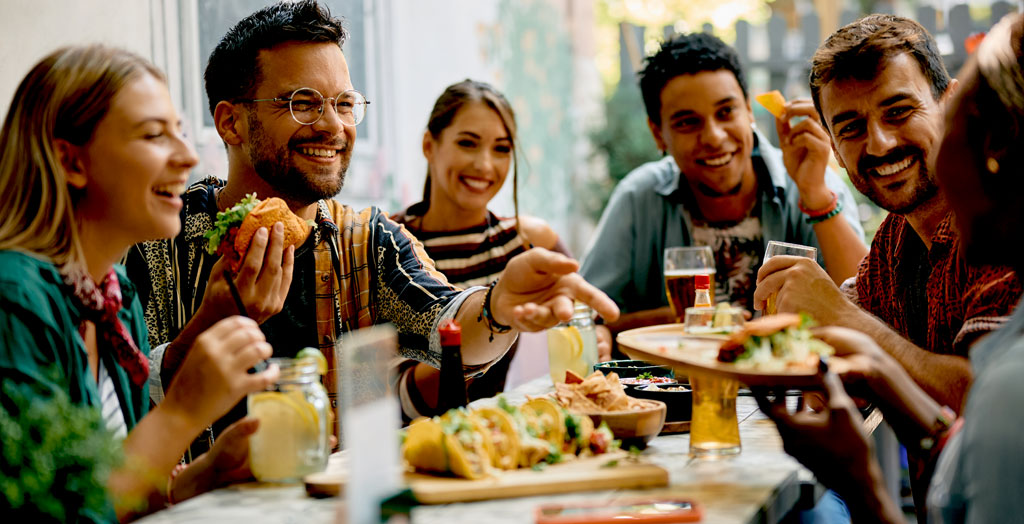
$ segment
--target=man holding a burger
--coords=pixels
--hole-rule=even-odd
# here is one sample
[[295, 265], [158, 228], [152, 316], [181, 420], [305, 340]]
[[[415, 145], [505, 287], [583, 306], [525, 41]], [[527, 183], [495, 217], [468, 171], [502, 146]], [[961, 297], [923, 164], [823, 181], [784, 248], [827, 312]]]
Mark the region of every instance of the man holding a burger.
[[[438, 366], [441, 358], [437, 326], [452, 317], [462, 324], [462, 354], [466, 375], [480, 373], [504, 354], [520, 330], [537, 331], [571, 318], [574, 298], [590, 304], [601, 315], [612, 320], [619, 315], [615, 303], [576, 274], [576, 261], [538, 247], [512, 259], [499, 282], [463, 291], [448, 284], [413, 236], [374, 207], [359, 212], [330, 199], [340, 191], [367, 101], [352, 87], [342, 46], [347, 36], [340, 22], [314, 0], [273, 4], [238, 22], [212, 52], [204, 78], [215, 124], [228, 152], [228, 182], [210, 178], [191, 186], [184, 196], [183, 231], [176, 239], [142, 244], [129, 253], [129, 268], [143, 299], [155, 363], [150, 381], [155, 394], [172, 379], [195, 334], [224, 316], [238, 313], [226, 280], [232, 278], [248, 314], [258, 320], [277, 356], [292, 356], [304, 346], [319, 347], [332, 363], [334, 344], [340, 333], [389, 321], [398, 328], [401, 355]], [[324, 382], [333, 401], [338, 391], [329, 371]], [[214, 248], [227, 256], [211, 255], [209, 239], [216, 240]], [[272, 201], [259, 206], [248, 195]], [[245, 217], [261, 220], [246, 226]], [[230, 238], [230, 247], [216, 243]]]

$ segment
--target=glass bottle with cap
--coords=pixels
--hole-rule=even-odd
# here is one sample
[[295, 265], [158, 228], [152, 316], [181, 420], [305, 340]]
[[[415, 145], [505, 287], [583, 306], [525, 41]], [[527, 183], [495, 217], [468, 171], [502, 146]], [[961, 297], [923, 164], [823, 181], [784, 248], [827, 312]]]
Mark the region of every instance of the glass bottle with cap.
[[704, 274], [699, 274], [694, 277], [695, 293], [693, 307], [686, 308], [684, 316], [684, 328], [686, 333], [693, 334], [702, 334], [711, 332], [713, 324], [714, 310], [710, 292], [710, 275]]
[[438, 403], [437, 407], [440, 412], [446, 412], [447, 410], [466, 406], [468, 402], [465, 376], [461, 354], [461, 326], [456, 320], [450, 319], [439, 327], [439, 332], [442, 352], [438, 391]]

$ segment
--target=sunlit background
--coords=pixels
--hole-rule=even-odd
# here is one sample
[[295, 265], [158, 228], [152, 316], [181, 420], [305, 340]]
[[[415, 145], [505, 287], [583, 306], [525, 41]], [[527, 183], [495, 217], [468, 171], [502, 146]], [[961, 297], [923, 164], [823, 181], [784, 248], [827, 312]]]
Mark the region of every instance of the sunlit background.
[[[547, 219], [576, 253], [581, 255], [613, 185], [632, 168], [659, 155], [648, 132], [634, 72], [667, 34], [680, 31], [710, 31], [739, 48], [752, 93], [779, 88], [789, 97], [806, 96], [806, 61], [823, 37], [841, 25], [867, 12], [891, 12], [914, 17], [934, 32], [953, 74], [963, 60], [963, 37], [987, 29], [993, 18], [1020, 7], [1019, 2], [916, 0], [324, 0], [334, 13], [345, 18], [352, 36], [345, 48], [355, 85], [373, 102], [366, 120], [361, 126], [353, 164], [340, 200], [356, 206], [376, 205], [393, 213], [420, 198], [425, 168], [420, 142], [430, 107], [445, 86], [468, 77], [491, 82], [505, 93], [514, 106], [520, 126], [520, 210]], [[0, 29], [6, 41], [0, 50], [0, 100], [10, 100], [18, 80], [37, 59], [61, 44], [101, 40], [143, 53], [169, 74], [172, 94], [201, 153], [202, 162], [192, 176], [226, 175], [226, 158], [207, 111], [201, 79], [207, 56], [225, 30], [246, 14], [270, 2], [266, 0], [6, 0], [0, 4]], [[508, 183], [491, 207], [499, 213], [512, 213], [511, 187]], [[865, 203], [860, 208], [869, 232], [881, 219], [881, 213]], [[771, 136], [774, 130], [767, 112], [753, 104], [761, 129]]]

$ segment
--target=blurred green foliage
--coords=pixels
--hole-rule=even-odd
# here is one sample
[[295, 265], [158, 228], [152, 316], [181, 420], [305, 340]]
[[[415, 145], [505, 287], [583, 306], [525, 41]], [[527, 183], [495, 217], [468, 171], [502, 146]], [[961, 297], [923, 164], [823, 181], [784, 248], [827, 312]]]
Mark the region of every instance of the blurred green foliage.
[[619, 84], [617, 88], [605, 103], [605, 121], [603, 126], [593, 131], [590, 136], [596, 152], [606, 159], [609, 177], [590, 181], [587, 190], [580, 196], [582, 200], [582, 210], [597, 221], [616, 184], [631, 171], [644, 163], [661, 158], [661, 153], [657, 148], [648, 127], [646, 112], [639, 87], [631, 84]]
[[122, 459], [121, 441], [105, 428], [98, 408], [74, 404], [65, 392], [58, 391], [48, 397], [31, 394], [27, 388], [8, 381], [3, 386], [3, 398], [0, 404], [0, 514], [5, 515], [4, 522], [31, 522], [35, 523], [79, 521], [82, 517], [99, 520], [113, 519], [114, 513], [107, 496], [106, 485], [111, 471]]

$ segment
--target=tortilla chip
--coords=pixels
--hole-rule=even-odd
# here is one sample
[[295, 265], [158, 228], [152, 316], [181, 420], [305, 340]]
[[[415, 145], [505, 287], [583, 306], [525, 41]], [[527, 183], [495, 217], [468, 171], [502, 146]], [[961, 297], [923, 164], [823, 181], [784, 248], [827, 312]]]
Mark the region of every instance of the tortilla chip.
[[779, 90], [774, 90], [756, 96], [755, 99], [758, 102], [777, 118], [780, 118], [785, 109], [786, 100]]
[[610, 373], [605, 375], [598, 371], [590, 375], [577, 384], [557, 384], [555, 398], [568, 410], [578, 413], [599, 413], [617, 411], [625, 411], [636, 409], [639, 405], [639, 401], [628, 396], [616, 373]]

